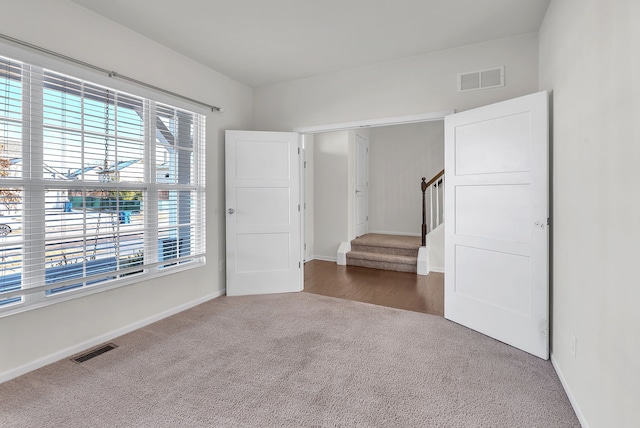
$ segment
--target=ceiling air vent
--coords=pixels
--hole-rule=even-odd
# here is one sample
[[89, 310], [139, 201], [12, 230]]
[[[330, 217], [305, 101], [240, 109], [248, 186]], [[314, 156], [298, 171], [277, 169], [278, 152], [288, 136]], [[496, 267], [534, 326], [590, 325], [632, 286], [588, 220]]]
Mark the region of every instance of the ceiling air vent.
[[458, 74], [458, 92], [462, 92], [475, 90], [492, 88], [504, 86], [504, 65], [496, 68], [476, 71]]

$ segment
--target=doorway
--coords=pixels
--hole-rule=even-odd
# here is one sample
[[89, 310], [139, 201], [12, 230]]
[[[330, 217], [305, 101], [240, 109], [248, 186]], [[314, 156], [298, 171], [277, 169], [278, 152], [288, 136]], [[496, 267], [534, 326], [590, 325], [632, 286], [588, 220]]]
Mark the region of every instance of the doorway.
[[[303, 135], [305, 173], [305, 252], [304, 291], [317, 294], [442, 316], [444, 312], [444, 275], [440, 273], [425, 276], [409, 273], [340, 265], [336, 264], [336, 251], [340, 243], [370, 232], [397, 235], [411, 235], [419, 237], [421, 229], [421, 177], [434, 175], [444, 168], [444, 130], [443, 119], [423, 122], [308, 134]], [[365, 168], [359, 169], [358, 160]], [[368, 199], [359, 197], [364, 194]]]
[[[421, 232], [421, 177], [430, 178], [444, 168], [444, 130], [443, 119], [431, 121], [309, 134], [304, 134], [305, 170], [305, 241], [306, 245], [305, 260], [336, 261], [336, 252], [341, 242], [347, 242], [365, 233], [373, 233], [419, 237]], [[366, 156], [367, 161], [366, 171], [358, 171], [357, 159]], [[358, 154], [358, 141], [362, 149]], [[366, 200], [358, 197], [366, 194]]]

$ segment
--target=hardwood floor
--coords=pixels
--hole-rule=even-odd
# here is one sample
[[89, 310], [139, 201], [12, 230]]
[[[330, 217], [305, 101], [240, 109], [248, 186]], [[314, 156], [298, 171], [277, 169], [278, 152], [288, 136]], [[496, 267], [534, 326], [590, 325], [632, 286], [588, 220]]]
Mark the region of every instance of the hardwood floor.
[[333, 262], [314, 260], [305, 263], [304, 291], [311, 293], [386, 306], [401, 309], [443, 316], [444, 312], [444, 273], [431, 273], [426, 276], [421, 276], [411, 273], [390, 271], [352, 266], [341, 266]]

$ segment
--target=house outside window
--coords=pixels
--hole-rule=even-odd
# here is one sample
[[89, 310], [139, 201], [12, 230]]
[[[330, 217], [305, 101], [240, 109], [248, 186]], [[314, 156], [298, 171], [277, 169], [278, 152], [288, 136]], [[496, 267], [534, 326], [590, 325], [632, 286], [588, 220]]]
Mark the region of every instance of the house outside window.
[[0, 315], [71, 298], [109, 287], [114, 287], [200, 265], [205, 262], [205, 116], [0, 56]]

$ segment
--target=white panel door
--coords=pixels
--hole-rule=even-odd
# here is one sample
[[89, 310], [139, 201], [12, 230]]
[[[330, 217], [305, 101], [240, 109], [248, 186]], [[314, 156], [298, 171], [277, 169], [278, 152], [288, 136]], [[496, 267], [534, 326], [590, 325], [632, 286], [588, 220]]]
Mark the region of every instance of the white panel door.
[[299, 156], [299, 134], [293, 133], [241, 131], [226, 131], [225, 137], [226, 193], [226, 291], [229, 296], [302, 291], [302, 267]]
[[355, 203], [355, 227], [356, 237], [362, 236], [368, 232], [368, 156], [369, 144], [367, 139], [360, 135], [356, 134], [355, 178], [355, 190], [356, 194]]
[[542, 92], [452, 115], [445, 117], [445, 167], [447, 178], [445, 183], [445, 317], [449, 319], [544, 359], [548, 359], [548, 114], [547, 92]]

